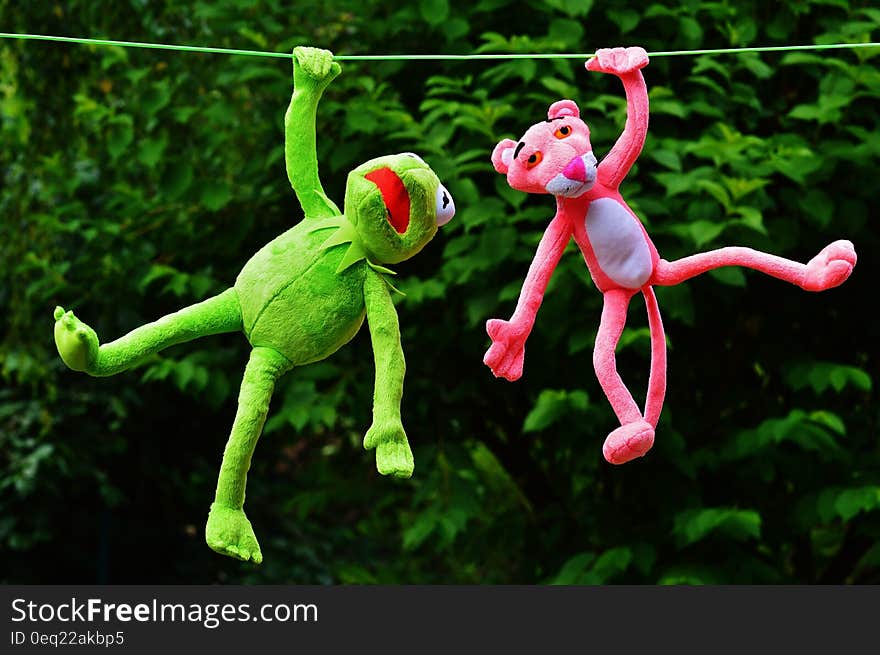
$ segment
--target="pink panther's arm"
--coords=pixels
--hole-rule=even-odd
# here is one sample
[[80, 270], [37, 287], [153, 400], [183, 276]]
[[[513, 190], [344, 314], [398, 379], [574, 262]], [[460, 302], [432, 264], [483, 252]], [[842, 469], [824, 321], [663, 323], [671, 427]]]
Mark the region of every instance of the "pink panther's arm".
[[627, 101], [627, 118], [624, 130], [611, 150], [598, 167], [598, 181], [611, 188], [617, 189], [640, 154], [646, 138], [649, 119], [649, 103], [646, 85], [640, 69], [648, 64], [648, 56], [641, 47], [599, 49], [594, 57], [586, 63], [587, 70], [610, 73], [618, 76], [623, 83]]
[[522, 374], [524, 356], [524, 346], [534, 324], [537, 312], [542, 302], [544, 293], [554, 270], [558, 263], [571, 237], [572, 232], [570, 223], [565, 215], [557, 214], [544, 233], [523, 285], [515, 310], [509, 321], [492, 319], [487, 322], [487, 331], [493, 343], [484, 357], [484, 363], [490, 367], [496, 377], [503, 377], [511, 381], [518, 379]]

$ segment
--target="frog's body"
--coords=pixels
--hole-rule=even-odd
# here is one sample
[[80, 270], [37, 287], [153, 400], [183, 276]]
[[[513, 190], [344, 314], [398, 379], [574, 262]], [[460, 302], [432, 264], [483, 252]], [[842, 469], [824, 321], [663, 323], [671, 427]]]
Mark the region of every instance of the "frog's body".
[[250, 523], [243, 510], [247, 472], [264, 423], [276, 381], [291, 368], [326, 358], [353, 338], [367, 317], [372, 338], [376, 372], [372, 422], [363, 446], [375, 449], [379, 473], [409, 478], [414, 462], [399, 415], [405, 367], [396, 312], [391, 299], [392, 287], [384, 277], [393, 273], [382, 265], [400, 262], [419, 252], [454, 213], [452, 199], [428, 164], [412, 153], [379, 157], [363, 164], [348, 174], [344, 213], [326, 196], [320, 183], [315, 150], [315, 119], [319, 97], [340, 70], [329, 51], [298, 47], [294, 51], [294, 92], [285, 119], [285, 156], [288, 175], [306, 218], [267, 244], [246, 263], [233, 286], [218, 295], [147, 324], [110, 343], [101, 345], [93, 329], [59, 306], [55, 311], [55, 340], [60, 356], [71, 369], [103, 377], [124, 371], [164, 348], [206, 335], [242, 331], [252, 346], [239, 394], [238, 409], [222, 461], [215, 498], [206, 524], [206, 540], [215, 551], [247, 561], [262, 562], [262, 555]]
[[363, 288], [366, 274], [376, 275], [363, 260], [336, 274], [337, 269], [346, 251], [346, 245], [324, 248], [330, 229], [312, 230], [308, 221], [304, 221], [276, 238], [261, 249], [247, 262], [237, 278], [234, 288], [239, 298], [244, 333], [252, 345], [270, 347], [282, 354], [294, 365], [301, 365], [324, 359], [352, 339], [361, 327], [366, 315]]

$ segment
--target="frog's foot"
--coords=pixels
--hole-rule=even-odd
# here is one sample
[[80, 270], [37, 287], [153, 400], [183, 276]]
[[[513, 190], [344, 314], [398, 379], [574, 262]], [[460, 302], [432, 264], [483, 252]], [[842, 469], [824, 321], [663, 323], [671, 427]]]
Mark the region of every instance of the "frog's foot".
[[252, 527], [243, 510], [221, 505], [215, 502], [211, 506], [206, 527], [206, 542], [215, 552], [244, 561], [251, 561], [258, 564], [262, 562], [262, 554]]
[[612, 464], [622, 464], [644, 455], [652, 447], [654, 440], [654, 427], [644, 420], [638, 420], [624, 425], [616, 429], [609, 434], [603, 446], [603, 453], [607, 461]]
[[401, 478], [411, 478], [414, 468], [414, 458], [407, 440], [402, 441], [387, 441], [379, 444], [376, 450], [376, 462], [379, 473], [383, 475]]
[[410, 478], [414, 469], [414, 458], [403, 427], [398, 418], [385, 421], [375, 421], [365, 436], [364, 443], [365, 450], [376, 449], [376, 463], [379, 473], [383, 475], [404, 478]]
[[97, 359], [99, 344], [98, 337], [93, 329], [75, 317], [73, 311], [66, 311], [58, 305], [54, 311], [55, 324], [54, 329], [54, 338], [57, 349], [62, 359], [69, 368], [75, 371], [88, 371]]

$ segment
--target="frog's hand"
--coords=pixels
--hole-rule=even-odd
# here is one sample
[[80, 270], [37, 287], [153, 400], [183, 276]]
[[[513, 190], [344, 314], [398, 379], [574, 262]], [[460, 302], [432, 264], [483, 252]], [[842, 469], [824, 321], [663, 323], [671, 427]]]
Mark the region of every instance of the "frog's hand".
[[288, 177], [307, 218], [318, 218], [342, 214], [337, 207], [326, 195], [319, 179], [316, 147], [316, 118], [317, 106], [324, 89], [341, 71], [339, 64], [333, 61], [333, 55], [328, 51], [314, 48], [296, 47], [293, 52], [294, 90], [289, 107], [285, 115], [285, 158]]
[[405, 361], [400, 339], [398, 316], [392, 301], [388, 285], [379, 273], [368, 268], [364, 284], [365, 305], [374, 354], [375, 366], [375, 379], [373, 409], [373, 425], [366, 435], [364, 446], [369, 449], [375, 448], [377, 452], [377, 467], [382, 474], [408, 478], [412, 473], [413, 465], [412, 456], [401, 421], [400, 410], [405, 372]]

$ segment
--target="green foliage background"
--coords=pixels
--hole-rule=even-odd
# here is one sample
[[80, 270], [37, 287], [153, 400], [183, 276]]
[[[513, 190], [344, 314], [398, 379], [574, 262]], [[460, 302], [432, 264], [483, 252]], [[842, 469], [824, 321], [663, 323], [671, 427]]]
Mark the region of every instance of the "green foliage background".
[[[646, 70], [653, 112], [647, 146], [623, 190], [667, 260], [734, 242], [806, 261], [834, 238], [853, 239], [862, 258], [850, 282], [815, 296], [759, 275], [730, 269], [658, 292], [670, 342], [668, 402], [650, 456], [620, 468], [604, 463], [600, 444], [616, 423], [592, 373], [590, 353], [602, 302], [573, 246], [555, 275], [527, 351], [525, 377], [515, 384], [495, 380], [482, 364], [487, 317], [508, 317], [538, 239], [553, 210], [551, 199], [512, 191], [492, 169], [488, 157], [498, 138], [518, 135], [560, 97], [576, 98], [592, 128], [597, 154], [606, 152], [622, 128], [626, 109], [620, 83], [571, 61], [348, 63], [320, 106], [319, 157], [328, 194], [341, 201], [346, 170], [378, 154], [412, 149], [430, 161], [457, 200], [458, 216], [420, 256], [400, 267], [400, 312], [408, 369], [403, 416], [417, 458], [414, 478], [404, 482], [381, 478], [360, 443], [370, 418], [373, 356], [365, 333], [328, 361], [293, 372], [280, 384], [250, 478], [247, 509], [264, 549], [265, 565], [252, 567], [212, 554], [202, 532], [248, 349], [239, 334], [178, 346], [119, 378], [97, 380], [65, 370], [52, 343], [52, 308], [70, 305], [106, 339], [226, 288], [252, 253], [302, 216], [284, 174], [281, 121], [292, 88], [289, 60], [3, 41], [0, 45], [0, 315], [0, 582], [545, 583], [880, 583], [880, 454], [874, 381], [878, 371], [876, 315], [877, 181], [880, 176], [880, 50], [655, 59]], [[880, 11], [867, 1], [727, 1], [427, 0], [406, 4], [374, 0], [37, 2], [0, 1], [2, 30], [287, 51], [297, 44], [316, 44], [341, 53], [584, 52], [625, 43], [650, 50], [880, 40]], [[643, 305], [635, 302], [618, 360], [626, 382], [637, 391], [647, 384], [648, 344]]]

